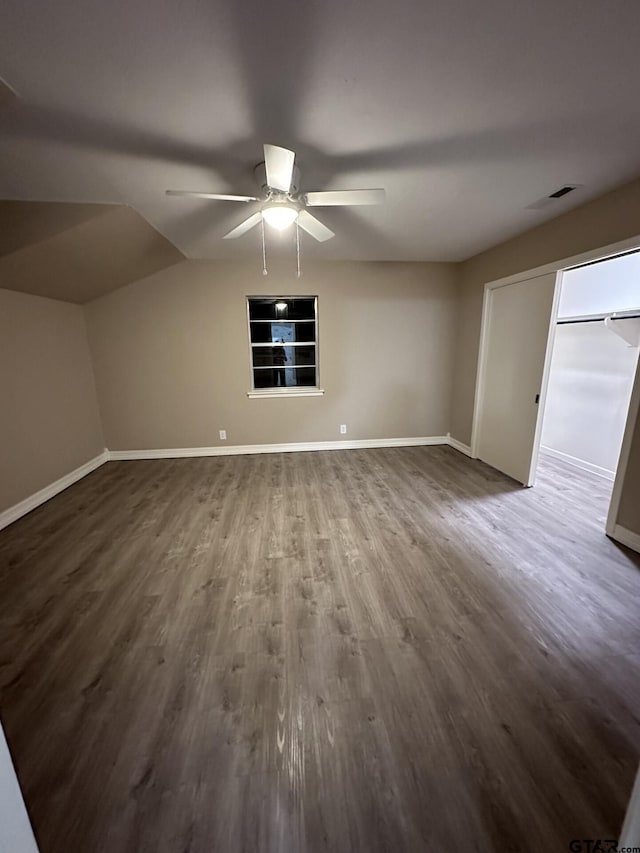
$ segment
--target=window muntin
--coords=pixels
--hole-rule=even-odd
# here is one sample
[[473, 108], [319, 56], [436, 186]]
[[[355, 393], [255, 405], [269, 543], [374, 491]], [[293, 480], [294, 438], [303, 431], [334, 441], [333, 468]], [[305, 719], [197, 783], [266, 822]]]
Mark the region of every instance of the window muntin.
[[317, 297], [248, 297], [248, 318], [251, 359], [252, 389], [287, 392], [318, 387]]

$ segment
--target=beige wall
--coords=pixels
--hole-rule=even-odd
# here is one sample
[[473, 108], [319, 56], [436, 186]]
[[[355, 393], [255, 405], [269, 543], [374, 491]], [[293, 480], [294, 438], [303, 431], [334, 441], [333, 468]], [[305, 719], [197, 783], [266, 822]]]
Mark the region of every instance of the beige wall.
[[[220, 444], [218, 430], [227, 429], [227, 445], [256, 444], [340, 439], [339, 423], [348, 424], [348, 439], [407, 437], [444, 434], [449, 430], [457, 292], [454, 266], [443, 264], [332, 262], [305, 264], [302, 279], [294, 278], [294, 259], [283, 259], [263, 278], [258, 257], [249, 261], [187, 261], [85, 305], [107, 446], [113, 450], [211, 446]], [[289, 399], [247, 399], [250, 379], [245, 296], [262, 293], [275, 295], [312, 294], [319, 296], [320, 379], [325, 397]]]
[[460, 298], [456, 364], [452, 405], [452, 436], [465, 443], [470, 443], [484, 283], [617, 242], [640, 234], [640, 179], [593, 201], [588, 203], [464, 262], [460, 268]]
[[0, 386], [2, 393], [0, 414], [0, 512], [8, 508], [58, 479], [102, 452], [104, 445], [82, 309], [62, 302], [0, 289]]

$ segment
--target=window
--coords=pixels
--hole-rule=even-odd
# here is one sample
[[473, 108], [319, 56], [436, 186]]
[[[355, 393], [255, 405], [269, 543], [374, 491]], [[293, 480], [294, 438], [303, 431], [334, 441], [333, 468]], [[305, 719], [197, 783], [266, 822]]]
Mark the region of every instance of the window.
[[321, 393], [318, 383], [317, 306], [317, 296], [298, 297], [248, 297], [248, 314], [252, 380], [252, 396], [294, 393]]

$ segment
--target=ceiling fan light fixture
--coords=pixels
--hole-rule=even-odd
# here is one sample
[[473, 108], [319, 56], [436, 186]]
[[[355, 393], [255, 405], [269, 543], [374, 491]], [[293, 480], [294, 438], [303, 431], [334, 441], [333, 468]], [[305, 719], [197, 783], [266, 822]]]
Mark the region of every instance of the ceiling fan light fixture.
[[261, 207], [246, 219], [224, 235], [223, 239], [237, 239], [255, 227], [261, 225], [263, 252], [263, 270], [266, 275], [265, 254], [264, 223], [281, 232], [296, 223], [296, 242], [299, 258], [300, 228], [320, 243], [336, 236], [333, 232], [309, 212], [308, 207], [330, 207], [356, 205], [381, 205], [385, 199], [385, 191], [380, 188], [350, 189], [299, 193], [299, 169], [295, 163], [295, 152], [273, 144], [264, 144], [264, 160], [253, 169], [261, 190], [261, 197], [194, 191], [167, 190], [167, 195], [209, 199], [214, 201], [259, 202]]
[[280, 203], [271, 203], [262, 208], [262, 215], [265, 222], [272, 227], [280, 231], [285, 229], [294, 223], [298, 217], [299, 210], [291, 205]]

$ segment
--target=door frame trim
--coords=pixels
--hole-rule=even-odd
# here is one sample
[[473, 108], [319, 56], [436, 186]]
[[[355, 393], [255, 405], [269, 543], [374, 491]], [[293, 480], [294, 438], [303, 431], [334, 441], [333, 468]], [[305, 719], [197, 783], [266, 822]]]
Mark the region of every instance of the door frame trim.
[[[634, 249], [640, 249], [640, 234], [633, 237], [574, 255], [540, 266], [484, 283], [483, 305], [476, 377], [471, 440], [471, 456], [477, 458], [478, 453], [480, 421], [484, 392], [484, 375], [489, 335], [489, 307], [492, 291], [500, 287], [526, 281], [548, 273], [560, 273], [583, 264], [606, 260]], [[546, 368], [550, 358], [549, 340], [544, 364]], [[554, 296], [554, 303], [559, 297], [559, 283], [556, 279], [556, 290]], [[622, 455], [617, 473], [625, 474], [621, 467], [623, 462]], [[537, 428], [541, 424], [540, 409]], [[537, 447], [533, 454], [537, 457]]]
[[608, 536], [622, 542], [635, 550], [640, 550], [634, 544], [630, 544], [617, 536], [616, 531], [625, 529], [619, 526], [617, 522], [619, 510], [627, 469], [635, 427], [640, 409], [640, 357], [636, 366], [636, 372], [626, 419], [624, 433], [609, 506], [605, 529]]
[[480, 428], [481, 414], [484, 402], [485, 374], [485, 369], [488, 345], [490, 321], [490, 303], [492, 287], [491, 283], [485, 283], [484, 287], [479, 348], [477, 364], [473, 415], [470, 446], [472, 458], [478, 458], [478, 449], [480, 437]]
[[535, 482], [542, 432], [551, 368], [551, 364], [556, 334], [560, 297], [564, 270], [558, 270], [555, 277], [553, 298], [550, 316], [541, 384], [533, 446], [533, 451], [527, 481], [524, 486], [532, 487]]

